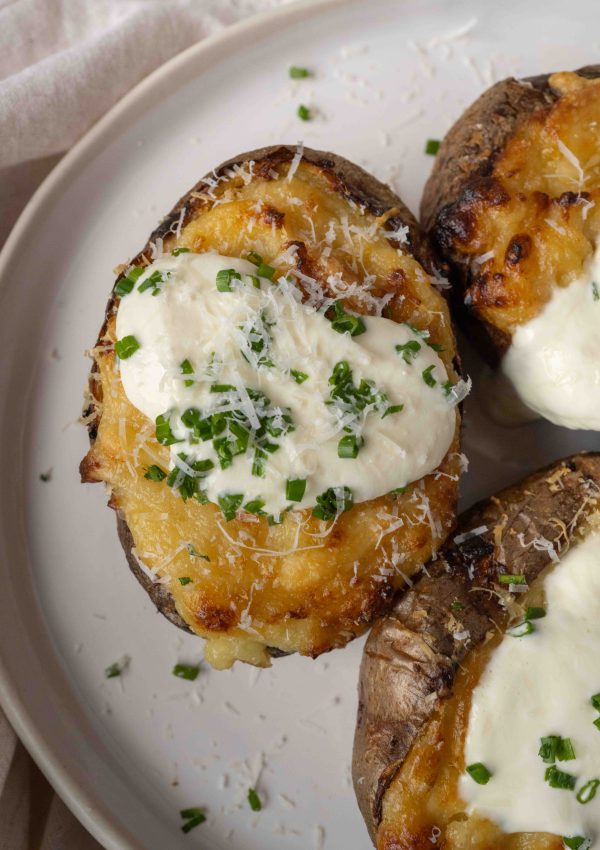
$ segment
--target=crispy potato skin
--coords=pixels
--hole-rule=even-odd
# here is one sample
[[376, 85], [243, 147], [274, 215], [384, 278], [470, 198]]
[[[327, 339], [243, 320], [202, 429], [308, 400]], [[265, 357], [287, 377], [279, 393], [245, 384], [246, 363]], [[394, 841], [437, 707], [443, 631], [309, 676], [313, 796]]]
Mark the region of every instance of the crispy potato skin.
[[[358, 802], [377, 850], [424, 850], [431, 847], [434, 828], [441, 830], [436, 845], [451, 850], [560, 850], [562, 839], [545, 834], [504, 834], [495, 824], [477, 815], [467, 816], [457, 790], [459, 777], [464, 769], [463, 753], [472, 691], [504, 630], [522, 617], [525, 606], [543, 604], [543, 578], [552, 562], [547, 549], [521, 545], [537, 538], [551, 541], [557, 553], [565, 550], [600, 520], [600, 453], [577, 455], [558, 462], [470, 509], [460, 518], [456, 536], [448, 540], [426, 574], [396, 604], [391, 614], [376, 623], [367, 639], [360, 672], [359, 705], [353, 757], [353, 778]], [[516, 597], [496, 581], [499, 573], [525, 574], [530, 590]], [[470, 631], [469, 649], [453, 636], [465, 630]], [[463, 540], [458, 536], [483, 526], [486, 530]]]
[[[557, 286], [565, 286], [581, 272], [584, 263], [593, 250], [600, 220], [600, 66], [590, 66], [575, 72], [556, 73], [524, 80], [507, 79], [491, 87], [462, 115], [443, 140], [421, 202], [421, 219], [440, 252], [451, 268], [452, 296], [456, 317], [491, 365], [497, 365], [506, 350], [517, 327], [539, 314]], [[559, 146], [558, 140], [580, 161], [583, 175]]]
[[[288, 515], [283, 524], [271, 527], [264, 518], [240, 517], [226, 524], [216, 506], [181, 501], [169, 488], [144, 479], [145, 468], [152, 463], [168, 466], [169, 451], [154, 440], [154, 425], [128, 402], [120, 382], [112, 348], [118, 297], [112, 296], [95, 350], [87, 415], [91, 446], [80, 467], [83, 481], [105, 481], [111, 493], [109, 504], [117, 511], [119, 533], [131, 569], [168, 620], [207, 639], [206, 658], [216, 667], [228, 667], [237, 659], [264, 666], [270, 664], [270, 657], [295, 651], [312, 656], [346, 644], [390, 608], [392, 596], [404, 580], [391, 564], [400, 562], [403, 575], [412, 575], [441, 544], [454, 523], [461, 461], [459, 453], [459, 417], [454, 441], [440, 467], [400, 495], [390, 495], [357, 505], [331, 525], [312, 519], [309, 510]], [[270, 263], [291, 245], [297, 246], [296, 269], [320, 282], [325, 295], [332, 293], [326, 278], [341, 273], [345, 281], [359, 285], [349, 304], [360, 313], [374, 312], [372, 296], [392, 295], [385, 309], [389, 318], [429, 328], [432, 340], [443, 346], [442, 357], [452, 380], [458, 376], [455, 343], [446, 303], [430, 282], [433, 258], [413, 216], [390, 190], [357, 167], [331, 154], [306, 150], [294, 176], [287, 180], [295, 148], [277, 147], [246, 153], [222, 165], [193, 188], [163, 221], [133, 264], [148, 264], [159, 239], [167, 251], [179, 246], [195, 251], [215, 250], [225, 255], [242, 256], [255, 249]], [[321, 251], [331, 219], [339, 222], [329, 256]], [[406, 224], [410, 243], [399, 253], [400, 243], [388, 234]], [[163, 577], [161, 584], [151, 581], [139, 561]], [[367, 273], [375, 282], [369, 294], [361, 284]], [[209, 559], [194, 557], [185, 542]], [[277, 266], [277, 273], [286, 273], [290, 261]], [[177, 579], [181, 577], [193, 578], [183, 587]], [[346, 217], [348, 229], [339, 224]]]

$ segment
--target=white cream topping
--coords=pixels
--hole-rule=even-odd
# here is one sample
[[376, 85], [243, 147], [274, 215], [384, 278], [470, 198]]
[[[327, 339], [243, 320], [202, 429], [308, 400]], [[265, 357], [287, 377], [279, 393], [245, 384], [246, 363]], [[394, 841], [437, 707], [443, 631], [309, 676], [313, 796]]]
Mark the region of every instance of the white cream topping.
[[522, 401], [530, 408], [555, 424], [575, 429], [600, 430], [600, 252], [598, 249], [585, 268], [582, 276], [563, 287], [556, 288], [551, 299], [538, 316], [517, 328], [502, 364], [502, 369], [514, 385]]
[[[482, 762], [493, 774], [486, 785], [478, 785], [467, 773], [461, 777], [459, 790], [470, 811], [475, 810], [499, 824], [505, 832], [545, 832], [565, 836], [600, 837], [600, 792], [585, 806], [576, 800], [576, 794], [589, 780], [600, 779], [600, 730], [593, 724], [599, 715], [590, 702], [590, 697], [600, 691], [600, 533], [596, 532], [570, 550], [545, 580], [547, 617], [533, 621], [536, 632], [520, 638], [506, 636], [494, 652], [473, 695], [465, 747], [466, 765]], [[547, 766], [538, 754], [541, 738], [550, 735], [571, 739], [577, 757], [573, 760], [555, 762], [558, 769], [578, 778], [574, 791], [553, 788], [543, 779]]]
[[[456, 421], [455, 402], [464, 385], [448, 393], [442, 387], [448, 376], [439, 355], [413, 329], [384, 318], [365, 317], [366, 332], [354, 337], [335, 331], [323, 312], [301, 303], [298, 287], [282, 278], [278, 282], [262, 279], [257, 289], [247, 275], [256, 275], [257, 267], [246, 261], [211, 253], [162, 256], [144, 271], [132, 292], [121, 299], [117, 317], [117, 339], [133, 335], [141, 347], [119, 363], [123, 387], [130, 402], [151, 419], [169, 411], [173, 435], [184, 440], [170, 447], [174, 464], [180, 451], [187, 455], [184, 471], [194, 459], [211, 459], [215, 466], [200, 483], [211, 502], [224, 494], [244, 494], [244, 502], [263, 498], [265, 512], [277, 514], [291, 504], [286, 497], [287, 479], [307, 479], [304, 497], [292, 507], [315, 506], [316, 497], [331, 487], [350, 487], [355, 502], [371, 499], [421, 478], [439, 465], [452, 442]], [[230, 467], [222, 470], [211, 440], [192, 444], [179, 416], [191, 406], [203, 412], [235, 409], [248, 417], [251, 443], [261, 407], [247, 396], [246, 387], [264, 393], [280, 426], [287, 410], [296, 429], [271, 440], [281, 447], [266, 458], [264, 478], [252, 474], [254, 450], [235, 456]], [[388, 399], [355, 415], [341, 404], [327, 404], [333, 386], [328, 382], [335, 364], [347, 361], [356, 387], [366, 378]], [[365, 441], [356, 459], [338, 457], [338, 442], [347, 435], [345, 426]], [[232, 282], [232, 292], [220, 292], [215, 284], [218, 271], [234, 268], [243, 278]], [[157, 271], [167, 278], [156, 295], [139, 289]], [[394, 346], [409, 342], [420, 346], [406, 362]], [[210, 392], [213, 384], [234, 386], [237, 390], [223, 394]], [[180, 364], [187, 359], [194, 369], [193, 375], [181, 375]], [[381, 416], [387, 406], [403, 404], [403, 411]], [[289, 370], [309, 375], [303, 383], [296, 383]], [[436, 383], [432, 388], [422, 376], [428, 366]]]

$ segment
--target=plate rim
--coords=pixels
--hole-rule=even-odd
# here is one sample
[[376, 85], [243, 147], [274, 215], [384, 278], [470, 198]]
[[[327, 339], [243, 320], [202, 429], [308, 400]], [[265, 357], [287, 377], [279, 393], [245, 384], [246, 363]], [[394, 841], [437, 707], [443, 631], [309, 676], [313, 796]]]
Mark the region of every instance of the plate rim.
[[[64, 155], [35, 191], [18, 217], [0, 251], [0, 304], [6, 284], [5, 278], [12, 262], [36, 217], [62, 188], [72, 172], [94, 155], [94, 148], [110, 135], [120, 118], [136, 105], [142, 106], [156, 87], [176, 75], [188, 64], [193, 67], [198, 58], [213, 55], [220, 60], [223, 48], [232, 48], [251, 33], [257, 33], [263, 38], [296, 21], [303, 20], [333, 8], [358, 2], [358, 0], [294, 0], [276, 8], [254, 13], [193, 44], [162, 64], [139, 82], [111, 107]], [[0, 705], [18, 738], [69, 810], [97, 841], [110, 850], [141, 850], [140, 845], [132, 843], [128, 834], [113, 818], [96, 811], [96, 800], [74, 781], [52, 744], [33, 720], [25, 702], [18, 694], [18, 687], [9, 674], [0, 647]]]

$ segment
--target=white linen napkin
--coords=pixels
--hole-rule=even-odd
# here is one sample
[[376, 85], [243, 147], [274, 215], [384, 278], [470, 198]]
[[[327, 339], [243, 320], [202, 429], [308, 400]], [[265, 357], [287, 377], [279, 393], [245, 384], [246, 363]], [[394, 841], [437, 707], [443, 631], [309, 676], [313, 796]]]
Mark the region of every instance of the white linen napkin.
[[[268, 9], [294, 0], [0, 0], [0, 248], [27, 200], [67, 149], [134, 85], [169, 58], [199, 40], [252, 13]], [[101, 850], [100, 845], [86, 832], [51, 789], [17, 738], [0, 708], [0, 850]]]
[[[291, 0], [0, 0], [0, 245], [4, 241], [18, 214], [39, 181], [55, 165], [57, 155], [66, 151], [87, 129], [134, 85], [172, 56], [199, 40], [252, 13], [282, 5]], [[33, 168], [35, 180], [29, 173]]]

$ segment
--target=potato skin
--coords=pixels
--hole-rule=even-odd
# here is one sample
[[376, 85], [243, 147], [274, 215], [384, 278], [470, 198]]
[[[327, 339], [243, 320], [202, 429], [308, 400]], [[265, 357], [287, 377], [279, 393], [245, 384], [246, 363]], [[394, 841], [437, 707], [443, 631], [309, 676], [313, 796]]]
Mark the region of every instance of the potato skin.
[[[600, 452], [577, 455], [558, 461], [489, 499], [475, 505], [460, 517], [457, 529], [415, 586], [397, 601], [392, 613], [374, 625], [366, 644], [360, 671], [358, 713], [353, 756], [353, 782], [361, 811], [377, 850], [414, 850], [429, 846], [432, 827], [441, 828], [440, 845], [450, 850], [467, 846], [484, 850], [497, 850], [509, 846], [501, 832], [497, 842], [477, 844], [471, 831], [462, 834], [463, 843], [453, 843], [445, 832], [445, 824], [462, 806], [456, 790], [456, 761], [460, 761], [468, 714], [463, 707], [499, 634], [523, 616], [523, 608], [532, 603], [533, 589], [517, 597], [496, 582], [501, 573], [524, 574], [530, 586], [552, 561], [548, 550], [530, 545], [525, 548], [519, 541], [520, 532], [527, 543], [535, 538], [551, 541], [558, 554], [589, 529], [590, 518], [598, 522], [600, 507]], [[453, 635], [465, 629], [470, 633], [469, 649]], [[531, 850], [551, 848], [553, 843], [523, 846]], [[461, 540], [460, 536], [483, 526], [485, 530]], [[505, 609], [500, 603], [499, 593], [508, 605]]]
[[[441, 255], [450, 264], [453, 307], [457, 320], [475, 343], [483, 357], [493, 366], [497, 366], [510, 343], [515, 327], [538, 313], [550, 294], [533, 292], [536, 271], [562, 278], [566, 270], [546, 263], [543, 254], [551, 255], [556, 233], [541, 234], [553, 204], [564, 208], [577, 203], [577, 196], [590, 197], [588, 192], [574, 194], [572, 181], [547, 185], [542, 172], [536, 186], [523, 179], [522, 192], [534, 200], [532, 209], [527, 212], [525, 204], [511, 216], [510, 207], [526, 200], [518, 195], [520, 162], [511, 160], [519, 136], [526, 138], [528, 126], [535, 130], [544, 122], [551, 124], [563, 97], [570, 94], [569, 85], [563, 88], [566, 77], [592, 81], [600, 77], [600, 65], [592, 65], [567, 74], [547, 74], [521, 80], [507, 79], [489, 88], [461, 116], [444, 138], [422, 197], [421, 221]], [[501, 216], [503, 209], [507, 210], [505, 228], [510, 229], [518, 220], [519, 228], [506, 234], [506, 239], [485, 233], [484, 220], [487, 216]], [[479, 266], [472, 261], [494, 250], [498, 256]], [[533, 140], [528, 156], [541, 159], [541, 151]], [[533, 267], [527, 256], [536, 252], [541, 260]], [[572, 270], [577, 271], [578, 255], [568, 259]], [[560, 228], [561, 209], [556, 211]], [[582, 229], [581, 223], [575, 222], [573, 227]], [[521, 271], [522, 281], [515, 279]]]
[[[367, 628], [374, 619], [389, 609], [394, 591], [402, 579], [388, 575], [375, 582], [370, 576], [361, 577], [350, 587], [344, 585], [344, 572], [322, 583], [318, 594], [311, 589], [299, 594], [282, 612], [283, 601], [265, 599], [263, 610], [267, 619], [265, 633], [244, 660], [268, 665], [268, 658], [296, 651], [313, 656], [346, 643]], [[362, 208], [367, 216], [384, 217], [389, 230], [407, 226], [410, 249], [403, 248], [412, 263], [419, 262], [424, 279], [434, 270], [434, 256], [414, 217], [393, 192], [365, 171], [333, 154], [305, 149], [300, 167], [313, 169], [327, 185], [327, 192], [347, 201], [353, 209]], [[141, 567], [119, 488], [112, 487], [110, 505], [116, 510], [119, 536], [134, 575], [150, 595], [155, 605], [173, 624], [211, 639], [231, 641], [231, 658], [243, 656], [240, 647], [245, 635], [238, 614], [246, 606], [223, 587], [197, 602], [193, 613], [186, 607], [185, 613], [165, 585], [153, 582]], [[151, 261], [155, 244], [162, 239], [165, 251], [183, 243], [195, 250], [189, 236], [205, 211], [211, 211], [218, 180], [228, 181], [235, 170], [253, 162], [253, 175], [259, 180], [269, 181], [275, 169], [287, 168], [296, 153], [295, 147], [275, 146], [242, 154], [222, 164], [193, 187], [163, 220], [131, 265], [144, 265]], [[427, 519], [403, 534], [414, 553], [406, 568], [410, 574], [441, 542], [455, 521], [460, 462], [457, 424], [456, 437], [442, 466], [421, 482], [441, 531], [438, 539], [434, 539]], [[103, 381], [110, 370], [106, 346], [110, 344], [119, 299], [113, 292], [95, 350], [95, 361], [90, 378], [90, 404], [86, 412], [91, 448], [81, 465], [82, 481], [109, 480], [103, 465], [107, 455], [104, 441], [98, 439], [102, 424]], [[365, 510], [359, 505], [339, 520], [335, 531], [328, 537], [326, 547], [333, 565], [347, 546], [353, 522], [361, 522], [361, 513], [386, 509], [390, 499], [404, 500], [404, 496], [379, 498]], [[432, 338], [443, 331], [446, 365], [450, 375], [457, 376], [458, 362], [449, 317], [442, 298], [432, 290], [434, 300]], [[385, 291], [401, 294], [407, 282], [401, 273], [381, 283]], [[204, 524], [215, 524], [218, 511], [211, 506], [192, 505], [191, 510], [203, 512]], [[267, 209], [269, 232], [278, 232], [283, 216], [275, 209]], [[305, 274], [312, 275], [311, 257], [300, 253], [298, 266]], [[413, 308], [424, 314], [426, 303], [412, 297]], [[400, 242], [387, 236], [387, 245], [400, 248]], [[280, 641], [280, 632], [291, 635], [289, 642]], [[306, 557], [306, 568], [312, 566], [312, 553]], [[211, 662], [226, 667], [231, 661]], [[263, 251], [266, 261], [273, 258]]]

